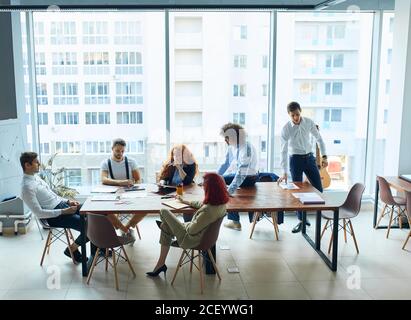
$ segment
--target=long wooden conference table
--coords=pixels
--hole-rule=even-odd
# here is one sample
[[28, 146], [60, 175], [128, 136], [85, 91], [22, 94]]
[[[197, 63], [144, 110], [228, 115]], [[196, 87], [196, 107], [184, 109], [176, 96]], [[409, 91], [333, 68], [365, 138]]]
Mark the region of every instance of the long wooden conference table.
[[[338, 202], [329, 195], [325, 194], [320, 195], [325, 200], [325, 204], [303, 204], [291, 193], [298, 192], [319, 192], [307, 182], [303, 183], [294, 183], [300, 188], [297, 190], [284, 190], [275, 182], [261, 182], [252, 187], [242, 188], [238, 189], [227, 205], [227, 212], [247, 212], [251, 211], [258, 212], [298, 211], [303, 211], [303, 218], [302, 235], [320, 256], [332, 271], [337, 271], [338, 241], [338, 233], [339, 207], [342, 202]], [[85, 241], [86, 237], [86, 217], [88, 213], [111, 214], [158, 214], [162, 208], [170, 209], [175, 213], [191, 214], [195, 212], [193, 208], [174, 210], [167, 206], [162, 204], [162, 195], [155, 193], [157, 186], [153, 185], [146, 185], [145, 195], [137, 198], [129, 198], [118, 201], [91, 201], [91, 197], [87, 199], [81, 208], [80, 213], [81, 218], [82, 254], [82, 275], [87, 277], [89, 268], [91, 263], [87, 264], [87, 253]], [[333, 229], [333, 247], [331, 261], [326, 254], [321, 251], [321, 211], [330, 210], [334, 212]], [[189, 200], [203, 200], [203, 188], [194, 184], [184, 188], [184, 199]], [[306, 215], [307, 211], [316, 211], [315, 236], [315, 240], [311, 239], [306, 232]]]

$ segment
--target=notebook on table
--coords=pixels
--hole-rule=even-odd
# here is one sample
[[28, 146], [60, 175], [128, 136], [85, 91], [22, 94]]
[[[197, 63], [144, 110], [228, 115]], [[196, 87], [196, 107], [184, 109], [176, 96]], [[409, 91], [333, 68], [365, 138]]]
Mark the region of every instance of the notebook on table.
[[182, 203], [179, 201], [175, 199], [170, 199], [172, 200], [166, 200], [162, 201], [162, 204], [170, 207], [174, 209], [180, 209], [189, 208], [190, 206], [186, 204]]
[[324, 204], [325, 202], [325, 200], [321, 198], [321, 196], [314, 192], [310, 192], [304, 193], [306, 192], [303, 192], [299, 193], [292, 193], [292, 195], [298, 199], [299, 199], [300, 202], [304, 204]]

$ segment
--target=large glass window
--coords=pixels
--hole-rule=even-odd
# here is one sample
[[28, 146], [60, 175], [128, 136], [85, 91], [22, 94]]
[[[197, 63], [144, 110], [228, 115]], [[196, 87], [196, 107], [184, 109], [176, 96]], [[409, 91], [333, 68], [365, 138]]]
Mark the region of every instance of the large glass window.
[[56, 105], [77, 104], [79, 104], [78, 89], [78, 84], [76, 83], [54, 83], [53, 86], [53, 92], [54, 96], [53, 103]]
[[[76, 32], [76, 21], [52, 21], [50, 26], [51, 30], [51, 45], [66, 45], [71, 44], [73, 45], [77, 43]], [[38, 21], [44, 25], [45, 21]], [[65, 18], [69, 18], [69, 15], [66, 15]], [[52, 14], [54, 13], [49, 13]]]
[[86, 82], [85, 85], [85, 104], [109, 104], [110, 102], [109, 87], [109, 83], [107, 82]]
[[[36, 60], [36, 69], [39, 128], [39, 145], [43, 163], [55, 152], [59, 153], [54, 162], [56, 166], [69, 168], [65, 177], [65, 183], [70, 186], [98, 184], [100, 163], [111, 153], [112, 140], [119, 137], [127, 141], [127, 152], [137, 163], [144, 181], [154, 181], [156, 172], [166, 158], [165, 101], [164, 12], [112, 12], [33, 12], [34, 28]], [[31, 134], [29, 125], [27, 131]]]
[[373, 14], [367, 13], [335, 13], [331, 15], [325, 12], [309, 13], [278, 13], [276, 78], [274, 162], [276, 172], [283, 173], [280, 164], [280, 132], [289, 119], [286, 109], [287, 104], [291, 101], [299, 102], [303, 111], [302, 115], [312, 119], [318, 124], [325, 143], [329, 159], [328, 170], [332, 179], [330, 189], [346, 189], [354, 183], [364, 181], [368, 111], [369, 84]]
[[227, 146], [220, 132], [221, 127], [228, 122], [240, 123], [246, 129], [249, 139], [257, 152], [259, 171], [267, 171], [267, 135], [268, 129], [267, 116], [269, 108], [269, 94], [270, 12], [178, 12], [170, 13], [170, 37], [171, 125], [170, 136], [172, 145], [180, 143], [186, 144], [198, 161], [200, 172], [215, 170], [223, 163]]
[[115, 69], [115, 73], [119, 75], [124, 74], [122, 75], [133, 74], [142, 74], [143, 70], [142, 63], [142, 56], [140, 52], [116, 52], [115, 55], [115, 61], [116, 65]]
[[119, 104], [142, 104], [143, 102], [142, 89], [142, 82], [120, 82], [116, 83], [116, 103]]
[[[268, 159], [273, 156], [274, 172], [281, 175], [279, 156], [280, 143], [279, 135], [283, 126], [289, 119], [286, 110], [287, 103], [293, 100], [300, 102], [304, 115], [312, 118], [319, 126], [327, 147], [332, 181], [331, 189], [345, 189], [354, 182], [363, 181], [365, 168], [372, 25], [372, 13], [277, 12], [276, 61], [270, 61], [270, 12], [187, 12], [179, 11], [171, 12], [168, 26], [170, 47], [169, 70], [165, 69], [165, 29], [163, 12], [120, 12], [34, 12], [35, 63], [40, 145], [40, 152], [46, 159], [55, 152], [61, 152], [55, 164], [71, 168], [75, 160], [77, 168], [69, 173], [76, 177], [70, 184], [92, 184], [99, 181], [98, 167], [111, 151], [111, 140], [120, 136], [127, 141], [127, 153], [137, 161], [144, 180], [153, 181], [167, 155], [166, 136], [170, 135], [170, 144], [184, 143], [191, 149], [200, 165], [200, 172], [215, 170], [223, 160], [227, 146], [219, 133], [222, 125], [230, 121], [243, 125], [258, 154], [260, 172], [268, 169]], [[388, 100], [390, 89], [390, 68], [392, 61], [392, 14], [384, 14], [384, 30], [381, 60], [380, 98], [378, 108], [378, 118], [377, 145], [380, 154], [385, 151], [385, 127], [391, 116]], [[170, 132], [166, 132], [165, 76], [166, 70], [170, 76]], [[275, 104], [270, 106], [271, 95], [270, 66], [276, 62]], [[274, 142], [268, 135], [268, 125], [274, 125]], [[76, 125], [75, 130], [64, 130], [63, 125]], [[384, 166], [379, 160], [376, 170], [383, 170]], [[23, 62], [27, 64], [27, 52], [23, 51]], [[26, 130], [32, 135], [29, 123]]]
[[[377, 118], [375, 144], [374, 165], [374, 169], [373, 176], [378, 175], [386, 175], [385, 171], [387, 167], [384, 155], [390, 147], [386, 145], [387, 131], [387, 124], [390, 122], [397, 122], [398, 120], [396, 115], [390, 114], [390, 98], [389, 96], [390, 92], [391, 66], [393, 42], [393, 31], [394, 13], [386, 12], [383, 16], [383, 29], [381, 41], [380, 75], [378, 91], [379, 95], [378, 95]], [[374, 190], [372, 185], [371, 190]]]
[[74, 75], [78, 73], [77, 62], [77, 53], [73, 52], [53, 52], [52, 55], [52, 74], [55, 75]]

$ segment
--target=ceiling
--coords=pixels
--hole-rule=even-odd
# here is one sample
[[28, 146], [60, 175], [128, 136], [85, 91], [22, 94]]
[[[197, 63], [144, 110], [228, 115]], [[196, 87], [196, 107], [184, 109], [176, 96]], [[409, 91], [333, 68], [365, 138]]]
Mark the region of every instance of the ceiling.
[[211, 8], [255, 8], [259, 7], [272, 8], [280, 8], [298, 10], [311, 10], [315, 9], [330, 10], [347, 10], [355, 6], [363, 10], [393, 10], [394, 6], [395, 0], [115, 0], [48, 0], [0, 0], [0, 4], [2, 8], [33, 8], [37, 7], [42, 8], [46, 8], [51, 5], [56, 5], [62, 8], [82, 8], [99, 7], [148, 8], [188, 8], [192, 7]]

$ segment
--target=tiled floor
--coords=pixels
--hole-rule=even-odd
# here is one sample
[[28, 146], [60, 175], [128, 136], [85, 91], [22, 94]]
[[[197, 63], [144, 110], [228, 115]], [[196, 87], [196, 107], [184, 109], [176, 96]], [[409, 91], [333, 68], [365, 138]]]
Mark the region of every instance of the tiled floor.
[[[155, 264], [159, 251], [158, 237], [160, 232], [154, 222], [156, 216], [148, 217], [139, 225], [143, 240], [137, 240], [134, 246], [126, 248], [138, 276], [134, 279], [126, 264], [122, 263], [119, 268], [120, 292], [114, 289], [114, 272], [105, 272], [102, 264], [97, 267], [90, 284], [86, 285], [85, 280], [81, 275], [81, 266], [76, 266], [62, 253], [64, 249], [62, 244], [54, 245], [41, 268], [39, 264], [44, 243], [34, 223], [30, 227], [29, 231], [26, 235], [0, 236], [0, 299], [411, 299], [411, 240], [408, 246], [408, 251], [400, 250], [409, 230], [392, 229], [389, 240], [385, 238], [386, 231], [372, 229], [372, 211], [363, 211], [353, 222], [361, 254], [357, 255], [351, 238], [345, 243], [340, 232], [338, 271], [333, 274], [300, 234], [292, 234], [291, 230], [297, 221], [294, 215], [286, 215], [285, 224], [280, 225], [280, 241], [274, 240], [274, 233], [271, 224], [264, 220], [258, 223], [252, 240], [248, 239], [250, 227], [246, 216], [242, 216], [243, 230], [239, 232], [222, 227], [217, 247], [217, 263], [222, 274], [222, 281], [211, 275], [206, 276], [204, 294], [200, 296], [198, 272], [191, 274], [186, 267], [178, 275], [173, 287], [170, 283], [180, 254], [180, 249], [172, 248], [167, 262], [168, 268], [167, 277], [161, 276], [154, 279], [145, 276], [145, 271], [151, 271]], [[327, 251], [329, 234], [325, 234], [322, 246], [323, 251]], [[227, 273], [228, 266], [238, 266], [240, 273]], [[229, 250], [222, 250], [221, 245], [228, 246]], [[309, 233], [313, 232], [314, 228], [310, 226]]]

